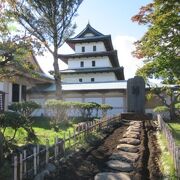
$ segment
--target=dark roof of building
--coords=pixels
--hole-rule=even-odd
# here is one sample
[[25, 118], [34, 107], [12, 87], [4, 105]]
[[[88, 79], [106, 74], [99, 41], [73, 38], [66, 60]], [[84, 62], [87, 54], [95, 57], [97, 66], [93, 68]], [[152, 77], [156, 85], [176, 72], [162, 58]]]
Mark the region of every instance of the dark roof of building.
[[124, 68], [122, 67], [110, 68], [112, 67], [106, 67], [102, 68], [87, 68], [71, 69], [63, 70], [62, 69], [61, 74], [76, 74], [91, 73], [97, 73], [110, 72], [114, 72], [117, 78], [117, 80], [124, 80]]
[[88, 23], [85, 28], [85, 29], [82, 30], [79, 34], [74, 37], [75, 38], [81, 38], [85, 36], [86, 34], [91, 33], [95, 36], [104, 36], [104, 35], [96, 30]]
[[92, 57], [108, 56], [110, 60], [113, 67], [120, 67], [117, 55], [117, 51], [115, 50], [111, 51], [108, 51], [94, 52], [79, 53], [73, 54], [69, 54], [63, 55], [65, 54], [59, 54], [58, 57], [63, 61], [66, 63], [67, 63], [68, 59], [71, 58], [77, 58]]
[[[71, 48], [75, 50], [75, 44], [78, 43], [83, 43], [96, 42], [100, 41], [104, 42], [104, 44], [106, 48], [107, 51], [109, 51], [113, 50], [112, 40], [111, 39], [111, 35], [104, 35], [96, 30], [89, 24], [88, 23], [84, 30], [79, 33], [79, 34], [72, 38], [68, 38], [66, 41], [66, 42]], [[87, 34], [90, 33], [94, 35], [92, 36], [84, 36]]]

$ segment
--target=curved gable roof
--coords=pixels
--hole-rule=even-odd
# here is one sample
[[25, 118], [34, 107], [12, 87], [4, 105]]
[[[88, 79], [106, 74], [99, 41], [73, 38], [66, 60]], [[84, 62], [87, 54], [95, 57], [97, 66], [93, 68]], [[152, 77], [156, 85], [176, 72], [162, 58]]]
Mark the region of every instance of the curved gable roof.
[[[114, 49], [112, 44], [111, 35], [105, 35], [101, 33], [96, 30], [88, 23], [84, 30], [82, 30], [79, 34], [72, 38], [68, 38], [66, 41], [67, 44], [74, 50], [75, 50], [75, 44], [78, 43], [86, 43], [102, 41], [103, 42], [105, 46], [107, 51], [110, 51]], [[88, 34], [92, 34], [92, 36], [85, 36]]]
[[94, 35], [95, 36], [104, 36], [104, 35], [96, 30], [88, 23], [85, 28], [85, 29], [81, 31], [78, 35], [73, 38], [74, 39], [79, 38], [83, 38], [85, 35], [90, 33]]

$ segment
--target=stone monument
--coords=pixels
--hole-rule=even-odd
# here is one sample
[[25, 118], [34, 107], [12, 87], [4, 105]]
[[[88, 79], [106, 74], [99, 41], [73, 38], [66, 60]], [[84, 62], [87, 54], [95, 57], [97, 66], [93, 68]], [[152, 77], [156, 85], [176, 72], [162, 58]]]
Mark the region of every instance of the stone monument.
[[128, 112], [130, 112], [138, 114], [144, 114], [145, 112], [145, 83], [143, 78], [139, 76], [135, 76], [135, 77], [128, 80], [127, 83], [127, 108]]

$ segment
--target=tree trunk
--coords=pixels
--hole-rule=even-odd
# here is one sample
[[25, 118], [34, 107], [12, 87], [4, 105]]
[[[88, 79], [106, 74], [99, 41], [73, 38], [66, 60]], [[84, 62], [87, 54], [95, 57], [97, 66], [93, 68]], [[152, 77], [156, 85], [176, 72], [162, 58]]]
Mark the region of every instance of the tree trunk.
[[56, 97], [58, 100], [62, 100], [63, 99], [62, 92], [61, 76], [61, 73], [60, 73], [58, 61], [57, 51], [56, 48], [53, 55], [54, 61], [53, 65], [54, 67], [54, 74], [56, 89]]

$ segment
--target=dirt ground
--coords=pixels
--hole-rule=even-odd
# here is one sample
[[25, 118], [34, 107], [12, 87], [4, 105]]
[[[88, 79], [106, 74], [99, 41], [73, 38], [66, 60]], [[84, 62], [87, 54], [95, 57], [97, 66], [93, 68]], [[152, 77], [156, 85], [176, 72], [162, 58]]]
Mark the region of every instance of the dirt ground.
[[[83, 149], [76, 153], [66, 161], [60, 165], [57, 174], [55, 178], [52, 177], [47, 179], [66, 180], [93, 180], [95, 175], [100, 172], [116, 172], [111, 170], [106, 166], [106, 161], [107, 163], [109, 157], [112, 153], [117, 151], [117, 145], [119, 144], [118, 140], [121, 139], [128, 126], [120, 124], [119, 123], [119, 127], [115, 128], [112, 132], [108, 133], [106, 137], [100, 142], [88, 149], [87, 150]], [[143, 121], [143, 127], [141, 131], [141, 143], [139, 152], [138, 152], [140, 156], [138, 160], [133, 164], [134, 170], [129, 174], [132, 180], [157, 180], [161, 179], [161, 173], [159, 169], [158, 159], [160, 154], [155, 136], [156, 126], [153, 122], [147, 121]]]

